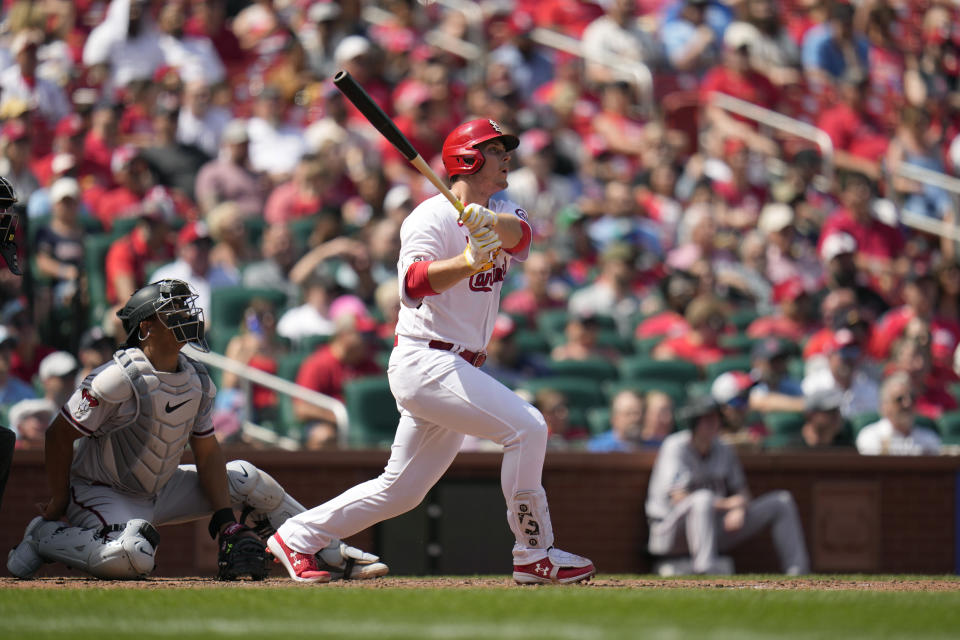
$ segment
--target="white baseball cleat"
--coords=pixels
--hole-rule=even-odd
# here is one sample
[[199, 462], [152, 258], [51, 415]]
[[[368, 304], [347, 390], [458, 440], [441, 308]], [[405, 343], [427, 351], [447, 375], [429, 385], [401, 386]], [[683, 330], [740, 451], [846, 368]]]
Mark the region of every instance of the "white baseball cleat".
[[379, 561], [379, 557], [348, 545], [340, 541], [334, 541], [316, 554], [318, 569], [331, 573], [331, 580], [368, 579], [379, 577], [387, 574], [389, 570], [387, 565]]
[[569, 584], [589, 580], [596, 572], [594, 565], [589, 559], [551, 547], [546, 558], [526, 565], [514, 565], [513, 578], [519, 584]]
[[37, 516], [28, 524], [22, 541], [8, 553], [7, 567], [8, 571], [17, 578], [26, 579], [32, 578], [42, 565], [44, 561], [39, 554], [37, 539], [33, 534], [38, 527], [46, 521], [41, 516]]
[[276, 562], [282, 563], [294, 581], [314, 583], [325, 583], [331, 581], [331, 573], [319, 569], [317, 565], [317, 560], [315, 555], [295, 551], [289, 548], [282, 540], [278, 533], [274, 533], [268, 540], [267, 545]]

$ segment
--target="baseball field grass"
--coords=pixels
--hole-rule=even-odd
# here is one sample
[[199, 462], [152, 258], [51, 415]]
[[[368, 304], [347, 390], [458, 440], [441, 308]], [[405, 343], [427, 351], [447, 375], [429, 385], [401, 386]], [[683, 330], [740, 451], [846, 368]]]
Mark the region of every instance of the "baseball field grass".
[[263, 583], [220, 583], [202, 578], [174, 581], [159, 579], [130, 583], [107, 583], [90, 580], [62, 578], [22, 582], [0, 579], [0, 638], [31, 640], [45, 638], [78, 640], [111, 637], [199, 639], [238, 638], [516, 639], [648, 638], [652, 639], [857, 638], [960, 638], [960, 584], [956, 577], [854, 576], [824, 576], [793, 580], [770, 576], [740, 576], [725, 579], [667, 580], [645, 576], [604, 576], [588, 585], [515, 587], [504, 577], [389, 578], [363, 583], [299, 585], [275, 577]]

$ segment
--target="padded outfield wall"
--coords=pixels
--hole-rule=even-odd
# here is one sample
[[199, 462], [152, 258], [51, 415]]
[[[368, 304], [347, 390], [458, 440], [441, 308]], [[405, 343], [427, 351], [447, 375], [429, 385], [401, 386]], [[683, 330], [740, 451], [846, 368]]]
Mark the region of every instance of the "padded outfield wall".
[[[754, 495], [775, 489], [790, 489], [798, 504], [815, 573], [959, 573], [960, 457], [867, 457], [846, 453], [740, 454]], [[402, 517], [374, 526], [350, 539], [357, 546], [379, 552], [395, 574], [508, 574], [511, 543], [499, 481], [500, 454], [464, 452], [418, 508]], [[598, 454], [548, 452], [544, 474], [558, 546], [591, 557], [601, 573], [644, 573], [650, 570], [650, 559], [644, 551], [647, 531], [643, 508], [654, 453]], [[309, 507], [381, 472], [389, 453], [383, 451], [286, 452], [228, 448], [227, 459], [245, 458], [272, 474], [294, 496]], [[17, 544], [28, 521], [37, 513], [34, 504], [47, 498], [41, 451], [17, 451], [0, 514], [0, 550]], [[162, 527], [156, 575], [213, 575], [216, 571], [216, 550], [203, 522]], [[776, 572], [778, 567], [769, 534], [762, 534], [732, 554], [738, 572]], [[41, 575], [72, 574], [69, 570], [47, 566]]]

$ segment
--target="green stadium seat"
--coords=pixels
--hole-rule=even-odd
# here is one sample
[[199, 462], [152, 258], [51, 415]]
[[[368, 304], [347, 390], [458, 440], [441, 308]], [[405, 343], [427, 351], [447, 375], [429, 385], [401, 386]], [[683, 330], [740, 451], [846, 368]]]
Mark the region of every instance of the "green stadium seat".
[[598, 435], [610, 430], [611, 426], [610, 422], [611, 410], [607, 407], [596, 407], [586, 411], [586, 421], [589, 431], [592, 436]]
[[939, 433], [939, 426], [936, 420], [924, 415], [915, 415], [915, 425], [921, 427], [929, 429], [935, 432], [935, 433]]
[[646, 355], [648, 356], [659, 343], [664, 340], [665, 336], [653, 336], [655, 337], [643, 338], [638, 338], [634, 339], [634, 353], [638, 355]]
[[306, 354], [310, 354], [320, 347], [329, 343], [332, 339], [332, 335], [311, 335], [300, 340], [296, 346], [297, 351]]
[[689, 361], [681, 360], [659, 360], [646, 356], [638, 355], [621, 360], [619, 367], [622, 380], [646, 380], [650, 379], [684, 383], [688, 383], [700, 379], [700, 372], [697, 366]]
[[514, 342], [519, 352], [524, 353], [535, 353], [548, 354], [550, 351], [550, 345], [546, 338], [538, 331], [525, 329], [518, 329], [513, 335]]
[[688, 396], [688, 383], [652, 378], [638, 379], [612, 381], [605, 384], [603, 388], [610, 402], [616, 394], [624, 390], [632, 390], [643, 395], [651, 391], [661, 391], [670, 396], [676, 408], [682, 405]]
[[880, 416], [878, 412], [866, 412], [852, 417], [849, 421], [853, 434], [854, 439], [864, 427], [879, 420]]
[[805, 417], [803, 413], [793, 412], [771, 412], [764, 415], [763, 419], [765, 424], [772, 434], [797, 436], [800, 432], [805, 421]]
[[741, 332], [745, 331], [750, 324], [759, 317], [760, 314], [754, 309], [748, 308], [744, 308], [733, 311], [729, 316], [728, 320], [737, 330]]
[[91, 325], [100, 325], [104, 315], [109, 306], [106, 297], [106, 277], [105, 273], [106, 255], [114, 240], [110, 235], [104, 234], [88, 235], [84, 242], [85, 247], [84, 262], [88, 285], [89, 305], [89, 321]]
[[257, 299], [263, 299], [273, 304], [278, 315], [285, 305], [287, 300], [286, 293], [280, 290], [263, 288], [253, 288], [238, 285], [214, 288], [211, 292], [211, 298], [208, 321], [213, 332], [220, 330], [227, 332], [238, 330], [244, 313], [252, 300]]
[[616, 379], [618, 375], [617, 367], [607, 359], [601, 358], [591, 358], [586, 360], [576, 360], [550, 361], [548, 365], [551, 375], [566, 376], [575, 376], [591, 378], [595, 380], [604, 381]]
[[535, 395], [542, 390], [551, 389], [563, 394], [566, 399], [568, 406], [581, 408], [585, 410], [592, 408], [607, 406], [606, 399], [599, 381], [590, 378], [566, 376], [553, 376], [544, 378], [537, 378], [526, 381], [520, 387]]
[[728, 349], [731, 349], [744, 354], [749, 354], [754, 344], [762, 340], [742, 333], [727, 335], [721, 336], [719, 340], [720, 345]]
[[738, 371], [749, 372], [751, 368], [751, 359], [749, 355], [737, 355], [728, 357], [716, 362], [706, 365], [705, 370], [706, 378], [712, 380], [721, 374], [730, 371]]
[[387, 448], [393, 440], [399, 418], [399, 414], [386, 376], [370, 376], [351, 380], [344, 385], [344, 397], [349, 419], [348, 442], [352, 447], [367, 448]]
[[601, 329], [597, 332], [596, 343], [599, 347], [613, 348], [623, 355], [629, 355], [633, 353], [634, 349], [633, 341], [629, 338], [625, 338], [620, 334], [618, 330], [606, 328], [607, 329]]
[[960, 445], [960, 410], [945, 413], [940, 417], [939, 424], [939, 430], [944, 444], [956, 445]]

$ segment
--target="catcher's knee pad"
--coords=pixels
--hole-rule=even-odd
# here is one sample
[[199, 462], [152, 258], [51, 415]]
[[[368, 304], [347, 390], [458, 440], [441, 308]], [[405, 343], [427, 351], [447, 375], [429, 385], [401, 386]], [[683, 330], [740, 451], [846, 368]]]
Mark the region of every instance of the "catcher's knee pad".
[[549, 549], [553, 544], [554, 538], [545, 491], [539, 490], [518, 491], [509, 502], [507, 514], [509, 525], [516, 538], [516, 542], [521, 546], [533, 549]]
[[305, 510], [304, 506], [289, 496], [274, 478], [254, 465], [244, 460], [234, 460], [226, 464], [231, 500], [242, 508], [243, 519], [250, 518], [250, 527], [263, 537], [267, 537], [275, 532], [278, 527], [290, 517]]
[[108, 529], [84, 529], [76, 527], [61, 527], [38, 540], [38, 550], [45, 559], [57, 561], [85, 571], [97, 577], [109, 579], [127, 579], [143, 577], [151, 573], [155, 565], [155, 555], [159, 542], [159, 533], [147, 520], [134, 519], [127, 522], [121, 530], [118, 526], [112, 529], [121, 531], [120, 535], [114, 539], [107, 537], [113, 532]]

